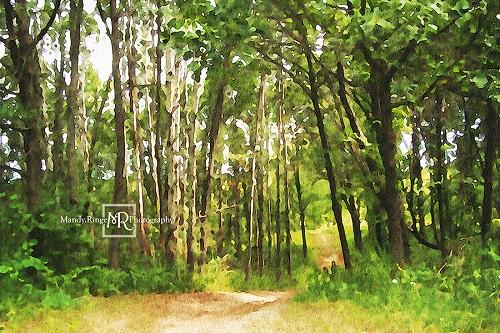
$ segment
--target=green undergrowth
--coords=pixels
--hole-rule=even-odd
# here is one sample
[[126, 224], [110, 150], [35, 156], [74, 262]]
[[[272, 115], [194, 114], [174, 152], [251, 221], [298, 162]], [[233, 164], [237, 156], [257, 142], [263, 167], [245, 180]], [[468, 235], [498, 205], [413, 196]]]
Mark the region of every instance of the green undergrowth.
[[[29, 318], [44, 310], [51, 309], [63, 309], [78, 306], [82, 296], [108, 296], [125, 293], [136, 292], [141, 294], [152, 293], [169, 293], [202, 290], [202, 286], [196, 284], [184, 265], [179, 263], [169, 267], [157, 265], [145, 266], [135, 265], [125, 269], [117, 270], [97, 265], [79, 268], [73, 270], [66, 274], [56, 275], [39, 260], [34, 258], [19, 263], [13, 262], [0, 266], [0, 288], [2, 292], [2, 298], [0, 302], [0, 321], [15, 319], [20, 320]], [[36, 265], [37, 273], [35, 278], [30, 277], [33, 271], [33, 265]]]
[[405, 268], [395, 267], [390, 261], [385, 261], [373, 254], [354, 254], [354, 267], [349, 271], [339, 269], [321, 273], [311, 277], [306, 288], [296, 296], [297, 301], [306, 302], [322, 300], [337, 301], [348, 300], [365, 308], [369, 311], [391, 313], [407, 313], [414, 321], [419, 321], [426, 327], [433, 327], [444, 332], [476, 332], [480, 331], [495, 332], [500, 326], [499, 316], [500, 280], [499, 257], [493, 249], [486, 250], [481, 248], [479, 244], [468, 242], [456, 253], [443, 260], [438, 253], [422, 249], [418, 253], [414, 253], [411, 265]]
[[[286, 269], [284, 257], [282, 260], [282, 267], [279, 273], [275, 267], [275, 257], [271, 258], [273, 264], [267, 263], [261, 273], [255, 262], [255, 257], [251, 272], [247, 280], [245, 277], [244, 265], [241, 260], [237, 261], [232, 257], [227, 255], [222, 258], [215, 258], [208, 262], [203, 268], [202, 272], [198, 272], [193, 278], [195, 284], [202, 287], [207, 291], [240, 291], [263, 290], [275, 290], [298, 289], [305, 288], [308, 279], [319, 272], [314, 263], [311, 257], [304, 259], [301, 253], [301, 248], [296, 245], [292, 245], [292, 273], [289, 275]], [[266, 261], [270, 261], [267, 257]]]

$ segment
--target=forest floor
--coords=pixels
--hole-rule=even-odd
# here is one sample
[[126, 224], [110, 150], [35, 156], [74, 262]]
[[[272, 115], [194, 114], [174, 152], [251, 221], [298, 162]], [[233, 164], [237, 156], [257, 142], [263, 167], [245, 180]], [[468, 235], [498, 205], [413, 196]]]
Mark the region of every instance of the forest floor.
[[385, 332], [422, 331], [406, 325], [400, 326], [404, 322], [408, 325], [408, 318], [393, 314], [389, 316], [366, 314], [364, 309], [348, 301], [304, 303], [292, 301], [293, 291], [282, 291], [228, 292], [207, 292], [172, 294], [154, 294], [142, 295], [134, 294], [113, 296], [108, 298], [100, 297], [87, 297], [82, 300], [83, 305], [77, 309], [49, 311], [43, 313], [33, 320], [5, 327], [5, 332], [91, 332], [95, 333], [134, 332], [188, 333], [215, 332], [219, 333], [232, 332]]
[[[428, 327], [424, 329], [403, 313], [368, 313], [366, 308], [349, 301], [326, 302], [298, 302], [293, 300], [296, 290], [284, 290], [278, 291], [261, 290], [245, 292], [227, 291], [201, 292], [170, 294], [137, 294], [117, 295], [109, 297], [82, 297], [79, 307], [63, 310], [55, 310], [43, 311], [31, 320], [6, 325], [4, 332], [107, 332], [163, 332], [167, 333], [186, 332], [192, 333], [203, 332], [328, 332], [428, 332], [435, 331]], [[338, 265], [342, 265], [340, 252], [335, 247], [335, 233], [322, 228], [309, 232], [310, 247], [316, 258], [316, 262], [319, 267], [330, 267], [333, 260]]]

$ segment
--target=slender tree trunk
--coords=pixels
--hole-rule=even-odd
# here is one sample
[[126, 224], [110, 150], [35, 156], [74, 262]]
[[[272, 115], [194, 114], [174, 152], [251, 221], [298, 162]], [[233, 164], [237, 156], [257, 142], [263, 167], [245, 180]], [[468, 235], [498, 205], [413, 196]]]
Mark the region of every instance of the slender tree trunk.
[[194, 239], [193, 232], [193, 227], [196, 223], [197, 219], [196, 208], [197, 179], [196, 168], [196, 144], [195, 140], [196, 126], [196, 117], [198, 112], [201, 93], [201, 88], [199, 83], [195, 81], [193, 89], [193, 96], [194, 104], [192, 109], [188, 113], [187, 117], [189, 121], [188, 138], [189, 149], [188, 147], [187, 175], [191, 181], [191, 186], [188, 186], [186, 195], [188, 199], [188, 212], [189, 210], [187, 225], [186, 246], [187, 244], [187, 263], [188, 267], [191, 272], [194, 270], [194, 262], [193, 243]]
[[[91, 196], [94, 191], [94, 183], [92, 179], [92, 173], [94, 170], [94, 164], [96, 157], [96, 144], [101, 135], [102, 121], [102, 116], [111, 86], [111, 78], [106, 81], [104, 90], [101, 94], [101, 98], [99, 106], [94, 116], [94, 122], [91, 133], [91, 140], [89, 150], [89, 157], [86, 177], [87, 193], [87, 197], [83, 207], [83, 211], [82, 216], [85, 217], [90, 215], [90, 207], [91, 203], [90, 200]], [[94, 264], [96, 251], [95, 250], [94, 227], [91, 223], [89, 232], [93, 240], [90, 256], [90, 263]], [[97, 96], [95, 100], [97, 101]], [[97, 102], [95, 104], [97, 107]]]
[[447, 255], [446, 243], [447, 233], [447, 225], [444, 214], [444, 201], [443, 184], [445, 179], [444, 168], [444, 152], [442, 148], [443, 140], [443, 131], [442, 114], [444, 107], [444, 100], [439, 94], [436, 98], [435, 114], [434, 118], [435, 124], [435, 152], [436, 156], [435, 177], [434, 176], [438, 208], [439, 229], [440, 237], [440, 244], [442, 255], [443, 257]]
[[333, 211], [337, 225], [344, 261], [345, 268], [351, 268], [351, 262], [347, 240], [342, 218], [342, 210], [337, 193], [337, 185], [330, 156], [328, 140], [319, 103], [318, 89], [317, 82], [310, 52], [306, 52], [309, 72], [309, 81], [311, 89], [310, 98], [313, 104], [313, 106], [321, 141], [330, 190], [330, 197]]
[[305, 208], [302, 199], [302, 195], [300, 179], [300, 168], [298, 165], [295, 169], [294, 175], [295, 181], [295, 185], [297, 192], [297, 196], [299, 208], [300, 221], [302, 241], [302, 252], [304, 260], [307, 259], [307, 241], [306, 237], [305, 214]]
[[265, 93], [266, 75], [261, 74], [259, 91], [258, 95], [257, 116], [256, 122], [257, 120], [256, 137], [255, 139], [260, 151], [256, 152], [257, 174], [258, 175], [257, 182], [257, 199], [258, 203], [257, 218], [257, 254], [259, 274], [262, 275], [264, 264], [264, 256], [263, 252], [264, 242], [264, 230], [263, 226], [264, 222], [264, 184], [263, 186], [264, 178], [264, 154], [263, 150], [265, 146], [262, 130], [264, 119], [264, 112], [266, 101], [266, 91]]
[[[161, 9], [158, 3], [157, 13], [155, 21], [156, 23], [156, 41], [154, 62], [155, 74], [155, 118], [156, 118], [154, 135], [155, 137], [154, 151], [156, 162], [156, 185], [158, 192], [157, 201], [159, 216], [160, 220], [167, 218], [167, 202], [166, 197], [169, 189], [164, 187], [168, 180], [164, 179], [163, 170], [163, 163], [162, 152], [163, 154], [162, 138], [164, 139], [162, 128], [164, 126], [161, 94], [162, 90], [161, 78], [163, 53], [161, 49], [161, 28], [162, 24]], [[162, 223], [159, 224], [159, 251], [162, 255], [166, 255], [166, 238], [165, 225]]]
[[267, 206], [267, 211], [266, 209], [267, 215], [267, 250], [268, 248], [267, 260], [270, 264], [272, 261], [272, 206], [271, 185], [269, 177], [271, 171], [269, 154], [270, 150], [269, 148], [270, 142], [269, 134], [268, 134], [266, 146], [267, 166], [265, 181], [266, 182]]
[[263, 226], [264, 220], [264, 188], [263, 183], [264, 175], [264, 171], [262, 168], [262, 164], [259, 164], [259, 168], [257, 172], [258, 176], [257, 181], [257, 199], [258, 203], [257, 208], [257, 232], [258, 236], [257, 243], [257, 254], [259, 273], [261, 276], [263, 271], [264, 263], [264, 254], [263, 250], [264, 240], [264, 230]]
[[[280, 168], [281, 144], [281, 138], [279, 133], [281, 133], [281, 128], [278, 128], [278, 136], [276, 154], [276, 189], [275, 219], [276, 221], [276, 269], [277, 279], [279, 280], [281, 276], [281, 244], [282, 240], [281, 229], [281, 194], [280, 185], [281, 179]], [[278, 107], [277, 109], [278, 127], [282, 126], [279, 120], [283, 106], [284, 101], [283, 74], [280, 72], [278, 72], [277, 79], [277, 85], [278, 101], [277, 100]]]
[[498, 130], [499, 118], [495, 108], [499, 104], [494, 104], [494, 102], [488, 100], [487, 105], [487, 113], [485, 121], [486, 127], [486, 142], [483, 175], [484, 183], [483, 198], [481, 224], [481, 237], [483, 241], [486, 241], [491, 224], [492, 212], [493, 173], [493, 165], [496, 159], [496, 151], [498, 142], [496, 140]]
[[65, 99], [64, 94], [66, 89], [66, 85], [64, 77], [65, 59], [65, 33], [61, 32], [60, 31], [58, 39], [60, 55], [59, 64], [59, 68], [57, 71], [55, 90], [54, 120], [52, 132], [53, 132], [53, 143], [52, 150], [53, 168], [55, 177], [59, 179], [64, 178], [64, 157], [63, 153], [64, 149], [63, 137], [62, 137], [64, 125], [63, 127], [64, 101]]
[[180, 158], [179, 154], [180, 148], [179, 144], [180, 122], [180, 110], [179, 99], [180, 95], [179, 91], [181, 79], [180, 67], [174, 50], [170, 50], [169, 61], [170, 67], [169, 72], [171, 77], [167, 76], [168, 85], [170, 92], [170, 102], [169, 111], [167, 115], [167, 121], [165, 125], [168, 132], [167, 136], [169, 143], [166, 147], [167, 153], [167, 167], [165, 183], [167, 195], [167, 211], [171, 222], [167, 224], [166, 237], [166, 259], [168, 264], [174, 264], [177, 241], [175, 237], [175, 232], [178, 225], [178, 210], [180, 197], [179, 194], [179, 178]]
[[241, 260], [242, 256], [242, 252], [241, 229], [241, 215], [240, 194], [239, 183], [237, 182], [234, 194], [235, 196], [235, 202], [236, 206], [235, 209], [235, 213], [233, 221], [233, 228], [235, 236], [235, 257], [239, 260]]
[[[420, 163], [421, 157], [419, 152], [421, 143], [421, 135], [418, 127], [420, 122], [420, 119], [417, 112], [414, 112], [413, 130], [412, 137], [412, 153], [410, 167], [410, 189], [407, 198], [408, 207], [412, 218], [412, 231], [417, 233], [417, 224], [418, 226], [418, 232], [421, 238], [425, 240], [425, 216], [423, 210], [422, 175], [422, 168]], [[415, 194], [417, 194], [416, 207], [415, 204]]]
[[[110, 0], [110, 11], [111, 31], [110, 36], [112, 51], [112, 72], [114, 87], [115, 122], [116, 144], [115, 175], [113, 202], [116, 204], [121, 204], [126, 203], [128, 194], [127, 189], [125, 161], [126, 149], [125, 126], [125, 119], [126, 117], [122, 98], [123, 94], [121, 77], [120, 72], [121, 48], [120, 50], [119, 16], [116, 0]], [[113, 238], [110, 243], [110, 267], [115, 268], [119, 267], [119, 258], [120, 246], [117, 238]]]
[[283, 146], [281, 150], [284, 167], [283, 181], [284, 183], [285, 222], [286, 245], [285, 250], [286, 266], [288, 275], [291, 275], [291, 242], [290, 219], [290, 194], [288, 178], [288, 152], [287, 143], [285, 134], [285, 130], [283, 122], [284, 110], [282, 103], [278, 109], [279, 114], [278, 117], [279, 124], [278, 127], [280, 140], [282, 141], [282, 146]]
[[125, 35], [125, 39], [127, 51], [128, 92], [129, 94], [129, 108], [133, 118], [133, 138], [137, 188], [137, 197], [136, 212], [138, 221], [139, 235], [139, 239], [141, 251], [144, 255], [150, 256], [151, 254], [149, 241], [147, 237], [148, 231], [148, 225], [143, 221], [144, 215], [144, 183], [143, 179], [144, 169], [142, 165], [143, 157], [142, 141], [141, 129], [139, 125], [138, 95], [136, 71], [137, 61], [137, 55], [134, 43], [133, 18], [131, 14], [131, 4], [129, 0], [127, 2], [127, 30]]
[[208, 156], [208, 170], [201, 190], [200, 211], [200, 246], [201, 256], [199, 260], [199, 266], [203, 265], [206, 261], [207, 255], [206, 256], [205, 226], [207, 219], [210, 194], [211, 187], [211, 183], [214, 173], [215, 152], [218, 139], [218, 135], [220, 124], [222, 120], [226, 82], [224, 81], [219, 83], [214, 113], [212, 115], [211, 125], [208, 134], [209, 151]]
[[216, 247], [217, 255], [220, 259], [224, 256], [224, 232], [223, 227], [224, 223], [223, 212], [223, 196], [222, 181], [223, 180], [219, 179], [218, 203], [218, 227], [216, 235]]
[[361, 223], [359, 215], [358, 207], [357, 207], [355, 199], [353, 195], [349, 195], [349, 197], [346, 197], [346, 205], [349, 211], [351, 217], [353, 229], [354, 240], [355, 246], [359, 252], [363, 252], [363, 243], [361, 229], [360, 227]]
[[74, 206], [77, 202], [77, 196], [76, 192], [78, 184], [78, 178], [76, 165], [77, 161], [76, 138], [77, 127], [79, 123], [78, 119], [79, 115], [80, 105], [79, 83], [80, 83], [79, 65], [80, 43], [81, 37], [80, 33], [81, 27], [83, 8], [83, 0], [70, 0], [70, 39], [71, 43], [70, 48], [70, 66], [71, 68], [70, 83], [68, 87], [67, 112], [68, 121], [66, 154], [67, 156], [67, 183], [69, 194], [69, 202]]
[[245, 278], [247, 281], [251, 273], [252, 265], [252, 250], [251, 241], [253, 233], [253, 222], [256, 210], [255, 190], [259, 191], [258, 196], [259, 207], [257, 213], [257, 240], [256, 244], [257, 248], [257, 258], [260, 275], [262, 272], [262, 247], [263, 243], [262, 232], [262, 226], [263, 212], [262, 208], [263, 204], [263, 197], [261, 197], [263, 189], [262, 183], [262, 179], [257, 180], [257, 175], [261, 176], [261, 152], [256, 151], [260, 143], [259, 136], [260, 131], [259, 131], [261, 119], [263, 113], [265, 98], [265, 74], [261, 74], [256, 115], [257, 115], [254, 121], [253, 133], [250, 139], [250, 144], [253, 152], [252, 161], [251, 177], [250, 218], [248, 224], [249, 250], [247, 254], [247, 263], [245, 273]]

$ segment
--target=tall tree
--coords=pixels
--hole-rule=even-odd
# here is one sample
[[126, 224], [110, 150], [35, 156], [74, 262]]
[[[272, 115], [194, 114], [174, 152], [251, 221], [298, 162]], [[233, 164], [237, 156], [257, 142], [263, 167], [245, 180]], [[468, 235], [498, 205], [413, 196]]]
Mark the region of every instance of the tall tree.
[[83, 0], [70, 0], [70, 12], [69, 16], [70, 28], [70, 48], [69, 52], [70, 58], [70, 82], [68, 87], [67, 120], [67, 143], [66, 147], [67, 163], [67, 181], [69, 193], [69, 202], [74, 206], [77, 202], [78, 171], [76, 167], [77, 159], [77, 155], [76, 144], [77, 140], [76, 133], [78, 130], [81, 100], [80, 95], [80, 80], [79, 61], [81, 38], [81, 27], [83, 11]]
[[[120, 70], [121, 53], [120, 42], [120, 31], [119, 18], [121, 14], [120, 9], [118, 8], [116, 0], [110, 0], [109, 7], [109, 17], [111, 26], [110, 30], [107, 25], [107, 16], [104, 12], [99, 0], [97, 3], [101, 18], [106, 26], [108, 35], [111, 42], [112, 54], [112, 72], [114, 92], [115, 134], [116, 136], [116, 156], [114, 166], [114, 186], [113, 203], [118, 204], [123, 204], [127, 202], [128, 193], [126, 177], [126, 165], [125, 161], [126, 153], [125, 121], [126, 117], [123, 101], [123, 92], [121, 75]], [[119, 264], [120, 248], [120, 244], [118, 238], [112, 238], [109, 245], [110, 265], [113, 268], [118, 268]]]

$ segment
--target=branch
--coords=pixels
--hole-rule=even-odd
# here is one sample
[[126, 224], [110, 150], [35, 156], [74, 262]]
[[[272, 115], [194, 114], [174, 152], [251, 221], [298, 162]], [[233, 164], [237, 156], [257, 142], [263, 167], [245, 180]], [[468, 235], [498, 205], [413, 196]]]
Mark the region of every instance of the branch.
[[376, 60], [373, 57], [370, 50], [368, 48], [363, 42], [359, 41], [358, 41], [355, 47], [361, 51], [366, 61], [370, 66], [374, 67], [378, 67]]
[[[44, 28], [40, 31], [35, 40], [35, 44], [42, 40], [44, 36], [45, 36], [49, 29], [52, 25], [59, 10], [60, 4], [61, 4], [61, 0], [56, 0], [54, 8], [52, 12], [49, 20]], [[7, 0], [5, 1], [9, 1], [11, 0]]]
[[294, 73], [292, 73], [284, 67], [282, 63], [278, 61], [273, 59], [266, 54], [258, 52], [262, 55], [262, 57], [272, 63], [283, 71], [288, 74], [289, 77], [303, 89], [305, 93], [309, 96], [311, 95], [311, 90], [302, 82], [298, 79], [298, 75]]
[[11, 3], [10, 4], [10, 0], [3, 0], [3, 4], [5, 12], [5, 16], [6, 24], [9, 35], [9, 37], [7, 45], [12, 55], [12, 59], [15, 64], [17, 60], [17, 49], [18, 51], [17, 45], [15, 40], [14, 17], [14, 10]]
[[406, 228], [408, 229], [420, 244], [435, 250], [440, 250], [439, 246], [435, 244], [431, 243], [422, 237], [416, 229], [410, 228], [407, 226]]
[[365, 106], [360, 99], [354, 90], [353, 90], [351, 94], [351, 96], [355, 103], [358, 105], [365, 115], [365, 116], [367, 119], [371, 119], [370, 113], [370, 109]]
[[111, 36], [111, 32], [107, 24], [107, 19], [108, 17], [104, 11], [101, 4], [100, 0], [97, 0], [96, 2], [96, 6], [98, 10], [99, 14], [104, 25], [106, 30], [106, 34], [109, 36]]

